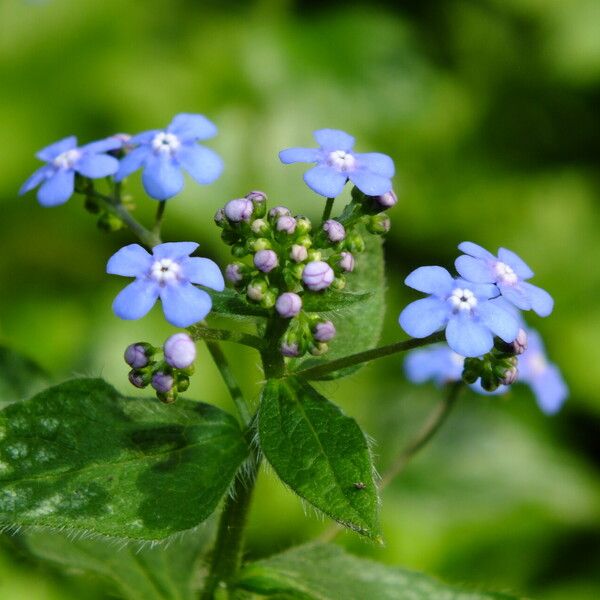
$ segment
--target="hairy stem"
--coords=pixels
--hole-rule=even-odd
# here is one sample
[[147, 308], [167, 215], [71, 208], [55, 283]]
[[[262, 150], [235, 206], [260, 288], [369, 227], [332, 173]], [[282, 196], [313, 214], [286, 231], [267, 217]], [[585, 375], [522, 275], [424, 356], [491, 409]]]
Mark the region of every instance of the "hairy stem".
[[313, 379], [319, 379], [329, 374], [344, 368], [360, 364], [397, 353], [443, 341], [446, 338], [444, 332], [437, 332], [425, 338], [415, 338], [390, 344], [347, 356], [312, 367], [289, 374], [297, 377], [301, 377], [308, 380]]
[[248, 426], [251, 420], [249, 407], [237, 382], [231, 370], [228, 362], [218, 342], [206, 340], [206, 344], [213, 360], [219, 371], [240, 416], [245, 426]]
[[251, 334], [235, 331], [211, 328], [197, 324], [187, 328], [194, 340], [225, 341], [231, 342], [251, 347], [261, 351], [265, 346], [264, 341], [260, 338]]
[[334, 203], [335, 199], [333, 198], [327, 198], [322, 217], [322, 221], [323, 223], [329, 219], [330, 218]]

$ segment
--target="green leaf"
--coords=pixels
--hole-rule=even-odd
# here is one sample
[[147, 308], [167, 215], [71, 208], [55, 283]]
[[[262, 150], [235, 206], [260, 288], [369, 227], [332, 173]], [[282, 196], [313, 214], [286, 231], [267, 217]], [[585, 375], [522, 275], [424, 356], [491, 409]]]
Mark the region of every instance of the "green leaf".
[[47, 530], [30, 532], [24, 536], [24, 542], [28, 550], [37, 557], [55, 564], [60, 567], [90, 573], [100, 577], [119, 592], [119, 597], [131, 600], [195, 600], [200, 583], [197, 576], [200, 557], [208, 548], [212, 528], [203, 526], [175, 537], [164, 544], [148, 545], [140, 548], [138, 544], [129, 544], [124, 547], [104, 538], [86, 539], [72, 539], [66, 534]]
[[264, 389], [258, 415], [260, 445], [266, 457], [280, 478], [295, 492], [314, 506], [345, 526], [373, 538], [378, 537], [378, 502], [377, 489], [373, 480], [373, 466], [365, 435], [353, 419], [344, 415], [338, 407], [330, 402], [307, 383], [291, 378], [283, 380], [269, 380]]
[[257, 304], [249, 302], [244, 295], [238, 293], [231, 289], [227, 288], [220, 292], [207, 289], [206, 290], [210, 295], [212, 299], [212, 307], [211, 311], [216, 314], [237, 318], [244, 317], [267, 317], [272, 313]]
[[240, 588], [263, 595], [276, 595], [301, 600], [410, 600], [431, 600], [435, 599], [454, 600], [515, 600], [516, 597], [503, 594], [466, 592], [444, 584], [428, 576], [403, 569], [384, 565], [348, 554], [338, 546], [322, 544], [308, 544], [248, 565], [241, 572], [237, 583]]
[[181, 399], [174, 405], [164, 405], [153, 399], [124, 398], [103, 380], [79, 378], [49, 389], [26, 401], [10, 405], [0, 412], [0, 524], [8, 526], [42, 526], [92, 532], [118, 537], [145, 540], [157, 540], [196, 526], [210, 515], [229, 486], [238, 468], [247, 455], [248, 449], [235, 418], [214, 407]]
[[340, 292], [326, 291], [322, 293], [318, 292], [308, 292], [303, 295], [303, 309], [307, 312], [313, 312], [320, 313], [345, 309], [351, 306], [367, 301], [371, 296], [372, 292]]
[[[368, 295], [363, 301], [357, 302], [335, 311], [321, 313], [323, 317], [332, 320], [337, 330], [336, 337], [330, 343], [330, 350], [321, 358], [308, 357], [290, 362], [289, 369], [296, 371], [375, 347], [379, 340], [384, 322], [385, 302], [385, 283], [383, 250], [381, 238], [371, 235], [365, 235], [366, 248], [365, 252], [357, 255], [355, 271], [347, 276], [346, 294]], [[360, 369], [361, 364], [343, 369], [328, 375], [323, 379], [335, 379], [349, 375]]]
[[4, 346], [0, 346], [0, 406], [25, 398], [33, 392], [48, 383], [48, 375], [39, 365], [28, 358]]

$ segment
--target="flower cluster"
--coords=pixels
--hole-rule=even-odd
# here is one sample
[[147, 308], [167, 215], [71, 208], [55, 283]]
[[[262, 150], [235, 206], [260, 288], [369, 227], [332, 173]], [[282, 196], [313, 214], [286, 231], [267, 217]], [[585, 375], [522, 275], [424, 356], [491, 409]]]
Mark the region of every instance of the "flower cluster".
[[164, 344], [162, 350], [162, 360], [160, 356], [161, 350], [145, 342], [140, 342], [127, 346], [124, 355], [125, 362], [132, 368], [129, 374], [129, 381], [137, 388], [144, 388], [150, 385], [156, 392], [157, 398], [166, 403], [171, 403], [176, 400], [178, 393], [183, 392], [189, 388], [189, 377], [194, 371], [193, 363], [196, 357], [196, 346], [190, 336], [185, 333], [178, 333], [169, 337]]
[[365, 248], [364, 235], [386, 233], [389, 229], [389, 217], [382, 212], [395, 203], [395, 195], [389, 189], [382, 197], [368, 197], [355, 189], [351, 201], [338, 219], [326, 218], [318, 228], [306, 217], [292, 214], [288, 208], [279, 205], [268, 209], [266, 194], [255, 190], [244, 197], [231, 200], [215, 214], [215, 221], [222, 230], [222, 239], [229, 245], [236, 260], [227, 266], [225, 273], [229, 283], [250, 302], [255, 303], [283, 319], [290, 320], [281, 342], [281, 352], [287, 357], [300, 356], [308, 352], [317, 355], [324, 353], [335, 334], [334, 324], [303, 310], [304, 301], [309, 294], [334, 294], [345, 287], [347, 275], [355, 269], [355, 255]]

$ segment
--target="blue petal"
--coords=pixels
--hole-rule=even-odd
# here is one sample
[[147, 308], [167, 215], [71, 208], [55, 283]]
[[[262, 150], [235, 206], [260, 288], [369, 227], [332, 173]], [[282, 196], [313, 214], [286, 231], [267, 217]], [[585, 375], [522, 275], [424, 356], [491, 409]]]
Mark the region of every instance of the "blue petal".
[[303, 177], [306, 184], [315, 192], [325, 197], [333, 198], [338, 196], [342, 191], [347, 180], [346, 175], [342, 174], [327, 166], [317, 166], [308, 170]]
[[206, 292], [195, 287], [189, 283], [168, 285], [161, 288], [160, 295], [162, 301], [164, 314], [168, 322], [178, 327], [187, 327], [204, 319], [209, 312], [212, 306], [212, 302], [210, 297]]
[[153, 247], [152, 252], [155, 259], [169, 258], [173, 260], [179, 260], [187, 257], [199, 247], [199, 244], [195, 242], [166, 242]]
[[113, 312], [120, 318], [126, 320], [131, 320], [138, 319], [146, 315], [156, 302], [159, 294], [159, 286], [155, 283], [146, 279], [137, 279], [126, 287], [118, 294], [113, 303]]
[[467, 315], [460, 314], [450, 317], [446, 330], [446, 338], [450, 347], [459, 354], [466, 357], [479, 357], [487, 353], [493, 347], [493, 336], [486, 326]]
[[456, 287], [461, 288], [465, 288], [473, 292], [478, 300], [486, 300], [498, 297], [500, 296], [500, 292], [496, 284], [478, 283], [471, 282], [461, 278], [456, 278], [454, 282]]
[[438, 266], [424, 266], [416, 269], [407, 276], [404, 283], [408, 286], [419, 291], [429, 294], [434, 294], [440, 296], [444, 296], [450, 292], [454, 284], [454, 280], [447, 270]]
[[132, 173], [142, 167], [147, 157], [152, 156], [152, 151], [150, 147], [143, 145], [145, 146], [140, 146], [134, 149], [130, 152], [120, 161], [119, 168], [115, 176], [115, 181], [118, 182], [127, 177]]
[[119, 168], [119, 161], [114, 157], [104, 154], [91, 154], [87, 155], [83, 155], [77, 162], [74, 168], [78, 172], [84, 176], [94, 179], [95, 178], [100, 178], [115, 174]]
[[513, 341], [517, 336], [519, 329], [519, 322], [508, 312], [504, 310], [497, 304], [493, 302], [481, 302], [477, 307], [481, 322], [496, 335], [508, 343]]
[[470, 389], [479, 394], [489, 396], [493, 396], [505, 394], [510, 391], [510, 386], [501, 385], [493, 391], [488, 391], [483, 388], [480, 380], [478, 380], [474, 383], [469, 385]]
[[199, 114], [182, 113], [175, 116], [168, 127], [167, 132], [174, 134], [183, 141], [200, 140], [208, 139], [214, 137], [217, 133], [217, 126], [204, 116]]
[[534, 312], [536, 312], [540, 317], [545, 317], [551, 314], [553, 310], [554, 302], [550, 294], [544, 290], [527, 282], [522, 282], [521, 286], [528, 295], [531, 301], [531, 306]]
[[434, 297], [427, 297], [411, 303], [401, 313], [399, 319], [399, 323], [406, 333], [413, 337], [422, 338], [427, 336], [442, 328], [448, 319], [449, 313], [449, 309], [445, 302]]
[[223, 276], [217, 264], [210, 259], [198, 257], [192, 257], [182, 262], [184, 277], [192, 283], [198, 284], [218, 291], [223, 291], [225, 284]]
[[182, 145], [177, 152], [176, 158], [181, 166], [190, 174], [194, 180], [200, 184], [209, 184], [216, 180], [221, 174], [223, 170], [223, 163], [217, 152], [194, 143]]
[[145, 191], [153, 198], [160, 200], [165, 200], [174, 196], [180, 192], [184, 184], [184, 179], [180, 168], [169, 155], [160, 155], [150, 154], [147, 159], [142, 177], [142, 181]]
[[498, 252], [498, 258], [504, 263], [511, 267], [520, 279], [528, 279], [533, 277], [534, 273], [526, 263], [517, 255], [513, 252], [504, 248], [500, 248]]
[[286, 149], [279, 152], [279, 157], [282, 163], [289, 164], [299, 162], [305, 162], [310, 163], [318, 161], [321, 155], [320, 150], [311, 148], [289, 148], [291, 149]]
[[91, 154], [99, 153], [103, 153], [121, 148], [123, 144], [122, 140], [121, 140], [113, 136], [102, 140], [92, 142], [85, 145], [80, 149]]
[[350, 151], [354, 145], [355, 139], [350, 135], [343, 131], [334, 129], [320, 129], [313, 133], [315, 139], [322, 148], [330, 150], [339, 150]]
[[493, 283], [495, 280], [495, 275], [489, 263], [484, 260], [467, 255], [460, 255], [455, 262], [455, 267], [458, 273], [467, 281], [479, 283]]
[[162, 132], [162, 130], [154, 129], [156, 130], [149, 130], [132, 136], [128, 143], [132, 145], [143, 144], [149, 144], [157, 134]]
[[554, 414], [559, 411], [568, 396], [568, 389], [564, 380], [558, 368], [554, 365], [550, 364], [545, 370], [543, 376], [536, 378], [529, 383], [535, 395], [539, 408], [546, 414]]
[[390, 178], [394, 176], [395, 172], [395, 167], [392, 159], [387, 155], [380, 153], [365, 153], [361, 154], [354, 154], [358, 162], [359, 168], [363, 168], [375, 174], [385, 178]]
[[36, 157], [44, 161], [51, 161], [62, 153], [77, 147], [77, 138], [74, 136], [69, 136], [58, 141], [44, 148], [36, 153]]
[[47, 178], [54, 170], [50, 167], [44, 165], [35, 171], [24, 183], [21, 187], [19, 191], [19, 195], [22, 195], [35, 188]]
[[519, 309], [522, 310], [529, 310], [532, 308], [530, 296], [523, 287], [522, 283], [513, 286], [509, 285], [505, 285], [500, 283], [498, 287], [503, 297]]
[[74, 171], [61, 169], [56, 171], [46, 179], [39, 189], [37, 195], [38, 200], [41, 205], [46, 207], [59, 205], [65, 203], [72, 195], [74, 191]]
[[438, 346], [425, 349], [420, 349], [410, 352], [405, 361], [404, 365], [407, 378], [414, 383], [421, 383], [430, 379], [434, 380], [440, 385], [452, 381], [460, 380], [463, 368], [464, 359], [457, 354], [444, 344], [443, 346]]
[[390, 179], [370, 172], [364, 169], [360, 169], [348, 173], [348, 177], [357, 188], [365, 194], [371, 196], [377, 196], [382, 195], [388, 192], [392, 189], [392, 183]]
[[153, 260], [152, 256], [143, 248], [138, 244], [130, 244], [117, 251], [108, 261], [106, 272], [110, 274], [132, 277], [144, 276], [150, 270]]
[[486, 260], [494, 260], [497, 258], [482, 247], [474, 243], [470, 242], [463, 242], [458, 245], [458, 249], [465, 253], [474, 257], [479, 258]]

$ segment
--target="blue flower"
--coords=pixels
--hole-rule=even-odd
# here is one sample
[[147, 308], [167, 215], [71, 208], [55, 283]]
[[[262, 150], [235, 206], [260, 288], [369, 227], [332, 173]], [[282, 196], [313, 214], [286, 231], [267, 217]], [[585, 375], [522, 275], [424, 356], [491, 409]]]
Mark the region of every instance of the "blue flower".
[[568, 389], [557, 366], [549, 362], [546, 356], [541, 336], [535, 330], [527, 329], [528, 341], [527, 349], [519, 358], [518, 367], [519, 371], [518, 382], [526, 383], [530, 386], [535, 396], [539, 407], [545, 414], [555, 414], [561, 407], [568, 395]]
[[109, 176], [117, 172], [119, 163], [117, 159], [105, 153], [118, 148], [122, 145], [117, 139], [111, 138], [90, 143], [78, 148], [76, 136], [69, 136], [39, 151], [36, 155], [39, 159], [47, 163], [32, 174], [25, 182], [19, 192], [20, 196], [40, 185], [37, 195], [40, 204], [47, 207], [63, 204], [71, 197], [74, 191], [75, 173], [94, 179]]
[[316, 165], [304, 174], [304, 180], [311, 189], [322, 196], [334, 198], [339, 195], [348, 179], [365, 194], [371, 196], [378, 196], [388, 193], [392, 188], [391, 178], [395, 171], [393, 160], [389, 156], [379, 153], [368, 153], [360, 154], [351, 152], [355, 141], [353, 137], [343, 131], [331, 129], [322, 129], [314, 132], [314, 137], [321, 148], [293, 148], [284, 150], [279, 153], [280, 160], [285, 164], [300, 162], [316, 163]]
[[544, 290], [525, 281], [533, 276], [533, 272], [523, 260], [513, 252], [504, 248], [500, 248], [497, 257], [478, 245], [471, 242], [463, 242], [457, 247], [466, 254], [457, 258], [455, 265], [458, 272], [465, 279], [479, 283], [492, 283], [497, 285], [502, 296], [521, 310], [532, 310], [542, 317], [548, 316], [553, 311], [553, 298]]
[[118, 317], [128, 320], [138, 319], [146, 315], [160, 296], [164, 313], [168, 322], [178, 327], [187, 327], [203, 319], [211, 310], [212, 302], [208, 293], [195, 287], [191, 284], [198, 284], [219, 291], [224, 290], [224, 279], [218, 266], [211, 259], [189, 256], [199, 246], [195, 242], [178, 242], [176, 243], [165, 243], [155, 246], [150, 254], [138, 244], [133, 244], [123, 247], [110, 258], [107, 265], [107, 273], [131, 277], [136, 280], [123, 289], [114, 300], [113, 309]]
[[406, 285], [429, 295], [408, 305], [400, 314], [399, 321], [403, 329], [413, 337], [422, 338], [444, 328], [449, 346], [460, 355], [467, 357], [480, 357], [492, 348], [494, 334], [507, 342], [511, 342], [518, 336], [519, 324], [517, 319], [493, 300], [498, 294], [497, 288], [492, 285], [471, 283], [460, 279], [454, 279], [445, 268], [434, 266], [427, 266], [416, 269], [405, 280]]
[[123, 158], [115, 178], [116, 181], [120, 181], [135, 171], [143, 167], [142, 182], [148, 195], [158, 200], [165, 200], [177, 194], [182, 190], [184, 183], [182, 169], [186, 171], [194, 180], [201, 184], [209, 184], [216, 180], [222, 172], [223, 168], [222, 160], [215, 152], [196, 143], [198, 141], [214, 137], [217, 132], [216, 126], [203, 115], [182, 113], [176, 116], [165, 130], [152, 130], [133, 136], [127, 143], [136, 147]]

